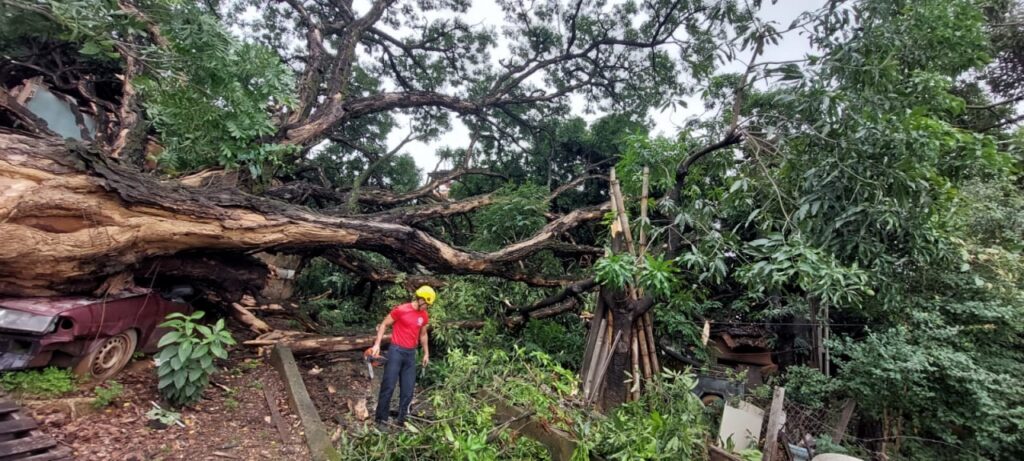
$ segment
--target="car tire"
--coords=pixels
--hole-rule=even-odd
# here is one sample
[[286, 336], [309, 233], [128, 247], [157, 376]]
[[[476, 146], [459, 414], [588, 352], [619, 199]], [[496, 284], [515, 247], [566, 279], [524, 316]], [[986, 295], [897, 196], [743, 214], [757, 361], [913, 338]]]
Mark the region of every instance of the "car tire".
[[713, 394], [707, 394], [701, 397], [702, 405], [708, 406], [712, 406], [723, 400], [721, 396]]
[[128, 330], [107, 338], [80, 360], [74, 368], [74, 372], [80, 376], [89, 378], [94, 381], [101, 382], [111, 378], [121, 371], [130, 360], [135, 351], [137, 344], [137, 333], [133, 330]]

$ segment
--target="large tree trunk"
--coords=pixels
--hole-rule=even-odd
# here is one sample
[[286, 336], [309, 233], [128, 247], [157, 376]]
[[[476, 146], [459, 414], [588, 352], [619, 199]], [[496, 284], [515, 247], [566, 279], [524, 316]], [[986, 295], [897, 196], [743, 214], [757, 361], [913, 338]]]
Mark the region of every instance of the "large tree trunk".
[[233, 254], [269, 249], [299, 251], [339, 247], [374, 251], [392, 257], [412, 260], [433, 271], [444, 273], [493, 275], [543, 286], [560, 285], [562, 281], [541, 279], [510, 264], [543, 249], [567, 249], [556, 237], [580, 223], [600, 218], [605, 207], [577, 210], [553, 221], [533, 237], [491, 253], [465, 252], [406, 224], [365, 216], [341, 217], [318, 214], [309, 209], [224, 188], [187, 186], [175, 181], [162, 181], [121, 165], [88, 148], [49, 137], [38, 138], [0, 130], [0, 236], [0, 295], [24, 296], [92, 292], [108, 277], [126, 272], [143, 273], [157, 259], [174, 255], [214, 252]]

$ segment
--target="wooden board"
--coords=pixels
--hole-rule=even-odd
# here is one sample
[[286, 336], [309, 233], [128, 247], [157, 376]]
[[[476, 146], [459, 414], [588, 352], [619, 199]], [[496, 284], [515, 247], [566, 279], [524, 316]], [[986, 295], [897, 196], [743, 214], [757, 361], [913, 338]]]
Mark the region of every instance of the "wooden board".
[[51, 437], [44, 435], [34, 435], [29, 437], [16, 439], [4, 442], [0, 442], [0, 457], [10, 456], [50, 448], [56, 446], [56, 441]]
[[20, 458], [16, 461], [72, 461], [73, 459], [69, 450], [65, 448], [59, 448], [48, 452], [23, 458]]
[[13, 412], [18, 410], [20, 408], [12, 401], [6, 400], [2, 400], [0, 403], [0, 414], [4, 414]]
[[16, 419], [4, 421], [0, 421], [0, 434], [9, 434], [27, 431], [38, 427], [37, 423], [34, 420], [25, 418], [27, 419]]

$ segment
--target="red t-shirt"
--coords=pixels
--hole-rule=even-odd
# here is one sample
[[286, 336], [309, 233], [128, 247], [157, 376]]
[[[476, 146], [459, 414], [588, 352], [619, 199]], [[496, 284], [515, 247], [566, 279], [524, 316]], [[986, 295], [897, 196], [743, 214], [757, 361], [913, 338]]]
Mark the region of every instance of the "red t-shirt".
[[404, 348], [415, 349], [419, 341], [420, 329], [429, 323], [429, 317], [426, 310], [417, 310], [413, 303], [406, 303], [394, 307], [390, 313], [391, 316], [394, 320], [391, 343]]

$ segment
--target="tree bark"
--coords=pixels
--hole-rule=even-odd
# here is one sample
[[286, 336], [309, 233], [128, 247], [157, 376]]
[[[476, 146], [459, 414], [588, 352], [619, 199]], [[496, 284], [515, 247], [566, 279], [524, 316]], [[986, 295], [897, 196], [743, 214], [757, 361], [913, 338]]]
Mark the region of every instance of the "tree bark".
[[256, 250], [302, 251], [338, 247], [374, 251], [386, 256], [414, 261], [436, 273], [493, 275], [541, 286], [558, 286], [567, 281], [545, 279], [521, 271], [512, 263], [545, 249], [566, 247], [557, 237], [580, 224], [601, 218], [606, 206], [576, 210], [550, 223], [531, 238], [490, 253], [463, 251], [409, 225], [359, 217], [324, 216], [302, 207], [246, 194], [230, 188], [193, 188], [176, 181], [162, 181], [119, 164], [94, 150], [50, 137], [34, 137], [0, 131], [0, 234], [5, 237], [0, 246], [0, 296], [33, 296], [91, 292], [107, 277], [128, 270], [137, 273], [144, 262], [185, 252], [247, 253]]

